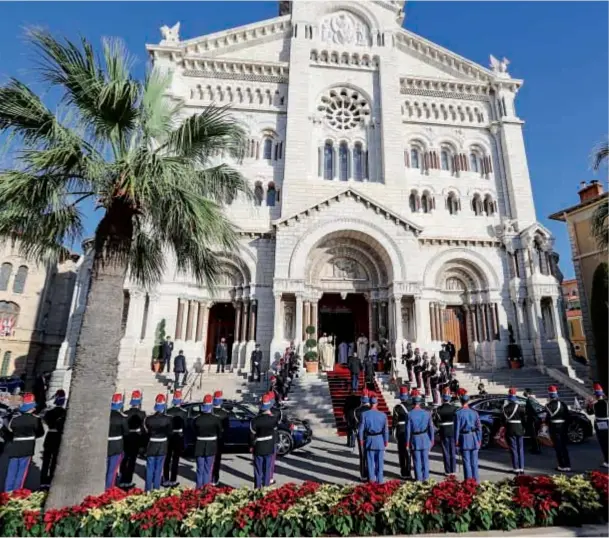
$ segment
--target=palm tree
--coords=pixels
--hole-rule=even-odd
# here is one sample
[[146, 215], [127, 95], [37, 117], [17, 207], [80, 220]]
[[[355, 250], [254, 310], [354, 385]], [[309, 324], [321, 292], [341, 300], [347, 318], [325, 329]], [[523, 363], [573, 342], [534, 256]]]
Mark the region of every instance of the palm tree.
[[[591, 224], [592, 228], [592, 232], [596, 240], [599, 249], [607, 248], [609, 244], [609, 200], [604, 199], [594, 212], [592, 218]], [[596, 172], [601, 166], [605, 162], [609, 159], [609, 142], [605, 141], [596, 148], [593, 154], [593, 167]]]
[[212, 288], [219, 271], [218, 252], [236, 248], [236, 230], [224, 215], [221, 207], [240, 194], [251, 196], [242, 174], [226, 164], [213, 165], [212, 156], [225, 152], [239, 159], [245, 134], [225, 109], [211, 107], [188, 117], [181, 102], [168, 98], [169, 76], [152, 69], [143, 82], [132, 77], [129, 59], [119, 42], [104, 40], [100, 55], [84, 37], [79, 43], [55, 38], [45, 31], [33, 30], [28, 35], [39, 60], [38, 72], [46, 86], [62, 95], [61, 115], [50, 110], [29, 86], [13, 78], [0, 88], [0, 132], [18, 143], [12, 168], [0, 170], [0, 237], [17, 237], [23, 254], [37, 261], [60, 257], [71, 243], [84, 239], [83, 204], [94, 200], [101, 217], [93, 239], [94, 268], [72, 375], [69, 407], [57, 471], [47, 506], [56, 507], [78, 504], [86, 495], [103, 492], [109, 417], [109, 402], [115, 387], [123, 305], [123, 285], [127, 276], [142, 287], [157, 284], [164, 272], [168, 256], [172, 256], [179, 269]]

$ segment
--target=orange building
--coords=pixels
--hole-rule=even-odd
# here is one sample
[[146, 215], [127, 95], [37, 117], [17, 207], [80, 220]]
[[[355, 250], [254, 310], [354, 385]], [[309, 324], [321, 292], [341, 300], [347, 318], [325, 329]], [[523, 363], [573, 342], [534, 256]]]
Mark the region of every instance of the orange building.
[[572, 344], [576, 356], [581, 357], [587, 360], [586, 340], [584, 330], [582, 313], [581, 309], [580, 298], [576, 279], [562, 281], [562, 287], [563, 301], [566, 311], [568, 330], [568, 337]]

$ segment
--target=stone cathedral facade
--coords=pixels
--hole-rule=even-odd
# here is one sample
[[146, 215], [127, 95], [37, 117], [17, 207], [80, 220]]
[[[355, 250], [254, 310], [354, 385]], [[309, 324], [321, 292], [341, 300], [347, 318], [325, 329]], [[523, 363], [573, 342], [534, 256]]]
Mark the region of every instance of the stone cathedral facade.
[[260, 343], [267, 360], [272, 360], [292, 342], [301, 346], [308, 325], [346, 341], [363, 333], [373, 342], [382, 326], [398, 355], [406, 341], [433, 352], [447, 339], [456, 344], [458, 360], [482, 369], [507, 366], [509, 342], [520, 344], [527, 365], [568, 366], [568, 350], [559, 313], [560, 294], [550, 232], [537, 222], [523, 137], [523, 121], [517, 114], [516, 96], [523, 81], [510, 77], [507, 60], [492, 59], [488, 69], [404, 29], [404, 1], [374, 1], [280, 2], [277, 18], [190, 39], [180, 37], [180, 25], [162, 28], [163, 41], [146, 47], [155, 65], [172, 73], [170, 98], [183, 100], [192, 114], [208, 106], [230, 106], [250, 135], [244, 160], [234, 163], [251, 183], [256, 200], [237, 200], [226, 209], [241, 231], [240, 251], [225, 253], [223, 278], [214, 294], [171, 268], [158, 288], [144, 291], [127, 284], [129, 306], [120, 358], [119, 383], [148, 368], [157, 333], [164, 328], [191, 362], [213, 360], [218, 338], [227, 338], [236, 370], [247, 370], [254, 342]]

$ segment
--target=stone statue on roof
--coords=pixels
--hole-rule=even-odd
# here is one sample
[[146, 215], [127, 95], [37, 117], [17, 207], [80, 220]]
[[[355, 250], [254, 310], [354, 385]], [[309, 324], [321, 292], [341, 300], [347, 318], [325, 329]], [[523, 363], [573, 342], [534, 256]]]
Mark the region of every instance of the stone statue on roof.
[[497, 58], [490, 54], [490, 66], [492, 71], [498, 76], [502, 77], [509, 78], [510, 76], [507, 70], [508, 65], [510, 63], [508, 59], [504, 57], [502, 60], [498, 60]]
[[169, 27], [165, 25], [160, 28], [161, 33], [163, 37], [161, 44], [172, 44], [177, 43], [181, 40], [179, 38], [180, 22], [177, 22], [173, 27]]

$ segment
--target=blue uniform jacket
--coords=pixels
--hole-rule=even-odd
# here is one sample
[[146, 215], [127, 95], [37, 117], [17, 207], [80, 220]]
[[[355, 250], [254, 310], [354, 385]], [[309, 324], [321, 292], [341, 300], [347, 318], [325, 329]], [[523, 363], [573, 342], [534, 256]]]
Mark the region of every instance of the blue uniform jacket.
[[431, 415], [432, 414], [420, 408], [414, 408], [409, 414], [406, 426], [406, 444], [413, 450], [428, 450], [433, 446], [434, 434], [434, 429]]
[[364, 441], [364, 446], [366, 450], [384, 450], [385, 446], [389, 439], [389, 433], [387, 417], [384, 413], [375, 409], [371, 409], [361, 415], [361, 420], [358, 431], [358, 437], [360, 442]]
[[478, 450], [482, 439], [482, 433], [481, 426], [478, 414], [475, 410], [468, 408], [460, 408], [455, 415], [455, 436], [457, 445], [463, 450]]

